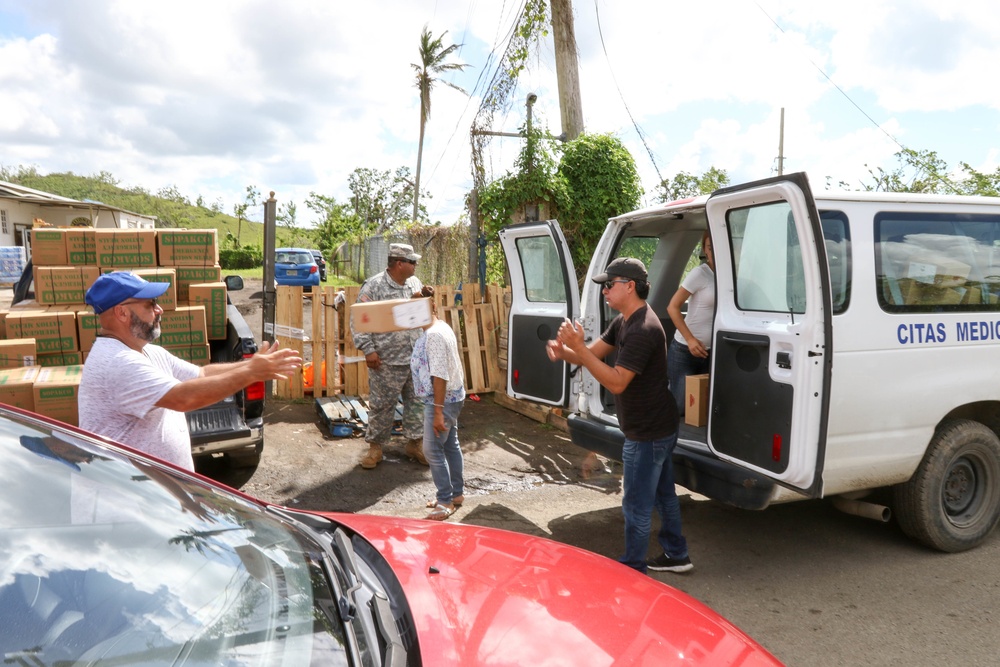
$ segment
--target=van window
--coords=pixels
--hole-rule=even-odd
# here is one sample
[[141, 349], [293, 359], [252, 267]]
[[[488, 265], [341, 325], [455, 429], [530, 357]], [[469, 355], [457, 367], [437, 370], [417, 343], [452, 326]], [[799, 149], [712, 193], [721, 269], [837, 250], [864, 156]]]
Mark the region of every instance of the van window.
[[550, 236], [518, 238], [516, 244], [525, 282], [525, 291], [527, 301], [556, 303], [569, 302], [562, 270], [564, 264], [560, 259], [553, 240]]
[[840, 211], [820, 210], [821, 224], [827, 256], [830, 278], [833, 314], [839, 314], [845, 312], [850, 301], [851, 285], [851, 249], [849, 228], [846, 215]]
[[742, 310], [789, 313], [804, 313], [806, 304], [804, 272], [797, 234], [788, 202], [780, 201], [757, 206], [729, 211], [727, 215], [734, 268], [736, 306]]
[[1000, 217], [983, 215], [935, 214], [883, 212], [876, 215], [874, 229], [877, 296], [882, 309], [888, 312], [992, 311], [1000, 310], [998, 299], [1000, 292]]

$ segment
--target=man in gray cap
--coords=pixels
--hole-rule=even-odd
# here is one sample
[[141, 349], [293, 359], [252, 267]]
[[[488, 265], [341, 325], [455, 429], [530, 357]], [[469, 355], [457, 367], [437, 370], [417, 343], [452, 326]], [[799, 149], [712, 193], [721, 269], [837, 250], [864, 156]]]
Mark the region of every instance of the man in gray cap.
[[[405, 448], [406, 456], [428, 466], [422, 450], [423, 424], [423, 407], [415, 398], [410, 367], [410, 359], [415, 341], [421, 333], [421, 329], [383, 333], [368, 333], [352, 332], [355, 346], [364, 354], [369, 373], [369, 419], [365, 439], [369, 445], [369, 450], [359, 463], [364, 469], [373, 469], [383, 458], [383, 446], [387, 444], [391, 436], [397, 400], [401, 397], [403, 404], [403, 430], [408, 442]], [[366, 280], [359, 293], [358, 302], [364, 302], [411, 298], [423, 288], [422, 282], [414, 275], [420, 255], [415, 253], [411, 245], [393, 242], [389, 247], [387, 267], [384, 271]]]
[[301, 366], [302, 360], [294, 350], [277, 348], [265, 341], [255, 355], [247, 360], [231, 363], [216, 363], [200, 367], [174, 356], [161, 347], [150, 344], [160, 336], [161, 308], [156, 300], [169, 288], [169, 283], [149, 282], [130, 272], [117, 271], [101, 275], [88, 290], [84, 298], [97, 315], [100, 326], [95, 343], [84, 365], [78, 399], [81, 427], [153, 455], [190, 470], [194, 468], [185, 412], [211, 405], [255, 382], [286, 378]]

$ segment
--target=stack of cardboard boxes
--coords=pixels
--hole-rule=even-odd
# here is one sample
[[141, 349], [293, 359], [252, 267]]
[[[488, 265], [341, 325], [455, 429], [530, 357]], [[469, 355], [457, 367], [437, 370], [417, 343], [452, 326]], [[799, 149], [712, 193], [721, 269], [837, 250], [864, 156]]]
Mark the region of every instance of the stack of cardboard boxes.
[[138, 230], [78, 228], [36, 228], [32, 234], [32, 255], [36, 298], [0, 311], [0, 401], [77, 425], [77, 394], [83, 363], [97, 336], [98, 319], [84, 301], [86, 291], [102, 273], [127, 269], [150, 281], [167, 282], [171, 286], [157, 302], [163, 307], [160, 338], [155, 342], [177, 356], [202, 366], [210, 362], [209, 340], [226, 338], [226, 286], [221, 280], [216, 230]]

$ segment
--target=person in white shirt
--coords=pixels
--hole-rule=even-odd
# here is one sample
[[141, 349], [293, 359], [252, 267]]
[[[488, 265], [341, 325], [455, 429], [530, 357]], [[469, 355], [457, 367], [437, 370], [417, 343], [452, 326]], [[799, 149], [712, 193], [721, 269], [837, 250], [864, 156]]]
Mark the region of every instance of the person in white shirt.
[[[437, 490], [435, 499], [427, 503], [430, 512], [426, 519], [444, 520], [464, 502], [463, 457], [457, 436], [458, 418], [465, 400], [465, 375], [455, 334], [451, 326], [436, 317], [436, 307], [432, 301], [432, 322], [415, 342], [411, 358], [411, 369], [415, 396], [424, 403], [423, 449]], [[424, 286], [421, 294], [426, 297], [434, 297], [433, 287]]]
[[[685, 376], [704, 374], [710, 371], [715, 294], [714, 257], [711, 238], [706, 230], [702, 240], [702, 250], [707, 261], [691, 271], [673, 296], [666, 310], [677, 330], [668, 347], [668, 365], [669, 389], [675, 400], [682, 419], [684, 414], [684, 402], [686, 393]], [[685, 318], [681, 311], [682, 305], [690, 300]]]
[[98, 336], [85, 362], [79, 392], [80, 427], [163, 459], [192, 471], [194, 467], [185, 412], [211, 405], [256, 382], [285, 378], [301, 366], [303, 359], [293, 350], [271, 346], [265, 341], [255, 356], [243, 361], [197, 366], [174, 356], [161, 347], [148, 344], [159, 338], [162, 309], [155, 300], [170, 287], [167, 283], [149, 282], [129, 272], [117, 271], [101, 275], [86, 293], [85, 299], [99, 318]]

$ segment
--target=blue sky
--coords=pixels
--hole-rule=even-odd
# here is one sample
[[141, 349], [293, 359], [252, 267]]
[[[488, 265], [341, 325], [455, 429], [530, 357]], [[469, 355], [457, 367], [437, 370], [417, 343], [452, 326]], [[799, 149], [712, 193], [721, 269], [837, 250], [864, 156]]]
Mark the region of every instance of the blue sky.
[[[451, 80], [472, 94], [469, 98], [443, 85], [434, 90], [421, 179], [431, 219], [450, 224], [460, 219], [470, 179], [469, 130], [480, 101], [520, 5], [452, 0], [375, 0], [359, 3], [319, 0], [170, 0], [0, 0], [0, 165], [35, 165], [41, 172], [112, 173], [122, 184], [152, 190], [174, 185], [189, 198], [221, 203], [228, 213], [250, 185], [297, 205], [300, 226], [312, 222], [304, 202], [310, 191], [347, 200], [347, 177], [356, 167], [415, 170], [419, 115], [412, 69], [422, 25], [462, 46], [457, 59], [471, 66]], [[873, 167], [893, 168], [899, 145], [937, 152], [950, 166], [965, 161], [981, 171], [995, 171], [1000, 161], [1000, 93], [993, 70], [1000, 57], [1000, 8], [985, 0], [963, 0], [948, 7], [936, 0], [843, 0], [836, 4], [780, 0], [708, 0], [698, 3], [578, 0], [574, 8], [584, 119], [587, 131], [616, 133], [633, 153], [650, 204], [659, 177], [719, 167], [736, 183], [771, 176], [777, 162], [780, 110], [785, 109], [785, 171], [806, 171], [817, 190], [829, 179], [858, 187]], [[533, 119], [561, 133], [550, 37], [522, 76], [509, 113], [496, 117], [494, 130], [513, 132], [524, 123], [524, 100], [530, 91], [538, 95]], [[493, 139], [488, 158], [496, 177], [509, 168], [519, 149], [518, 139]], [[647, 140], [643, 146], [629, 113]]]

